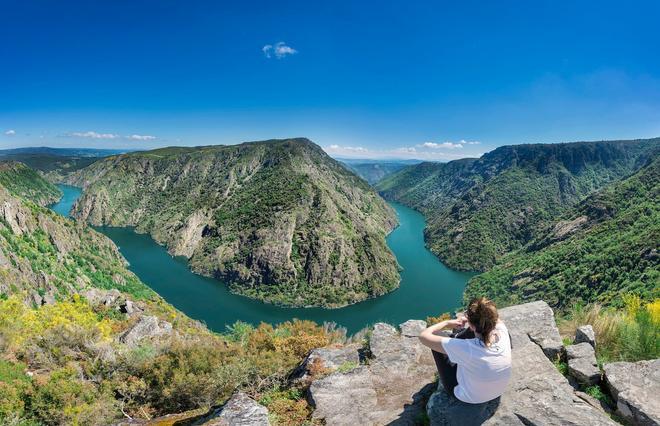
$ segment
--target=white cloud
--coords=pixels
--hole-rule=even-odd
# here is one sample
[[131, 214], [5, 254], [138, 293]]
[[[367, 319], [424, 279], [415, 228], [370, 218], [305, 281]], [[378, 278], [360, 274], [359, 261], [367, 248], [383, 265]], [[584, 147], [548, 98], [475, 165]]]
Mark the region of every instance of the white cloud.
[[143, 135], [135, 134], [124, 136], [118, 134], [110, 133], [101, 133], [93, 131], [89, 131], [85, 132], [72, 132], [61, 135], [67, 137], [85, 138], [92, 139], [103, 139], [112, 140], [123, 139], [137, 141], [152, 141], [158, 138], [150, 135]]
[[262, 51], [267, 58], [274, 57], [278, 59], [282, 59], [288, 55], [292, 55], [298, 53], [297, 50], [285, 44], [285, 42], [279, 42], [274, 45], [269, 44], [263, 45]]
[[132, 135], [126, 137], [126, 138], [131, 140], [148, 141], [158, 139], [154, 136], [148, 135], [140, 135], [134, 134]]
[[12, 129], [5, 131], [5, 135], [10, 136], [12, 136], [16, 135], [16, 131]]
[[420, 147], [434, 149], [458, 149], [463, 148], [463, 145], [460, 143], [445, 142], [441, 143], [430, 142], [426, 142], [417, 146]]
[[98, 139], [116, 139], [120, 138], [120, 135], [109, 133], [99, 133], [92, 131], [86, 132], [74, 132], [65, 134], [65, 136], [85, 138]]

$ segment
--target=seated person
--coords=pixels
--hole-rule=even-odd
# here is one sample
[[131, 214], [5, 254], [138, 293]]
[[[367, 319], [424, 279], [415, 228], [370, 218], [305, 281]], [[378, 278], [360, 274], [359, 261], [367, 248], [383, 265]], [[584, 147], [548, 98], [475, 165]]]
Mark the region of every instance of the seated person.
[[[446, 320], [425, 329], [419, 336], [420, 341], [432, 350], [441, 382], [448, 394], [467, 404], [484, 404], [499, 397], [504, 393], [511, 376], [511, 340], [505, 324], [498, 319], [498, 312], [493, 302], [483, 297], [471, 301], [464, 315], [454, 320]], [[461, 329], [450, 337], [439, 335], [440, 331], [448, 327]]]

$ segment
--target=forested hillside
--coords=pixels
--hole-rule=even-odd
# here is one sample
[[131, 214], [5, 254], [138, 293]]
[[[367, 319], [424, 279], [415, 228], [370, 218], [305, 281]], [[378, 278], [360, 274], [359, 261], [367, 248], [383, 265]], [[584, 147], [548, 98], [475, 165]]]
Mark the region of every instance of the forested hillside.
[[167, 246], [172, 254], [186, 256], [194, 272], [220, 278], [228, 283], [232, 291], [270, 302], [287, 305], [337, 307], [384, 294], [396, 288], [399, 280], [396, 260], [386, 244], [385, 237], [397, 223], [395, 213], [364, 181], [327, 155], [320, 147], [305, 139], [290, 139], [247, 143], [237, 145], [188, 148], [168, 148], [116, 156], [101, 160], [73, 175], [67, 182], [84, 187], [84, 193], [74, 208], [74, 216], [97, 225], [136, 226], [137, 231], [149, 233], [156, 241]]
[[396, 200], [419, 210], [427, 216], [428, 224], [425, 237], [429, 248], [450, 267], [466, 270], [485, 270], [491, 267], [505, 254], [521, 247], [538, 236], [550, 224], [589, 194], [638, 170], [649, 158], [652, 152], [660, 146], [660, 138], [646, 140], [520, 145], [500, 147], [478, 159], [466, 159], [443, 163], [426, 163], [406, 168], [378, 183], [377, 188], [385, 198]]
[[660, 240], [660, 156], [656, 155], [646, 166], [627, 179], [610, 185], [581, 202], [525, 247], [502, 258], [494, 268], [472, 279], [468, 284], [465, 295], [466, 300], [475, 295], [487, 295], [503, 305], [541, 299], [556, 307], [567, 308], [576, 303], [598, 302], [605, 305], [623, 306], [622, 294], [634, 293], [649, 301], [660, 296], [660, 256], [658, 252]]

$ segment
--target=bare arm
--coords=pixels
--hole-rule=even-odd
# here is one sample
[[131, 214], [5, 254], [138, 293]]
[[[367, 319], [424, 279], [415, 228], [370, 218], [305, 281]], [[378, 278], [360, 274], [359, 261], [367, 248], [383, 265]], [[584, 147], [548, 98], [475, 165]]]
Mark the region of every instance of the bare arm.
[[451, 338], [439, 334], [439, 332], [448, 327], [459, 327], [464, 325], [466, 320], [462, 318], [460, 319], [450, 320], [446, 320], [431, 326], [422, 331], [419, 336], [420, 342], [431, 349], [437, 352], [446, 353], [442, 345]]

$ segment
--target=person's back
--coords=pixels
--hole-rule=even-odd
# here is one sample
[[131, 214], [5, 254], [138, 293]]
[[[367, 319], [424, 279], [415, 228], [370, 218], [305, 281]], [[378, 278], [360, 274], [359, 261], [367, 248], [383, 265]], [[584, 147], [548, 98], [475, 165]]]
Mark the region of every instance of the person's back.
[[450, 360], [457, 365], [457, 380], [458, 384], [454, 389], [455, 396], [461, 401], [475, 404], [489, 401], [501, 395], [505, 390], [511, 375], [511, 345], [507, 328], [502, 322], [498, 322], [492, 333], [492, 341], [488, 346], [478, 337], [467, 339], [451, 339], [443, 346]]
[[[481, 404], [497, 398], [503, 394], [511, 377], [511, 343], [508, 331], [504, 323], [499, 321], [495, 305], [484, 297], [471, 301], [466, 312], [466, 317], [442, 322], [429, 327], [420, 334], [421, 342], [432, 349], [441, 381], [449, 394], [468, 404]], [[451, 337], [442, 336], [436, 332], [448, 327], [463, 328]]]

